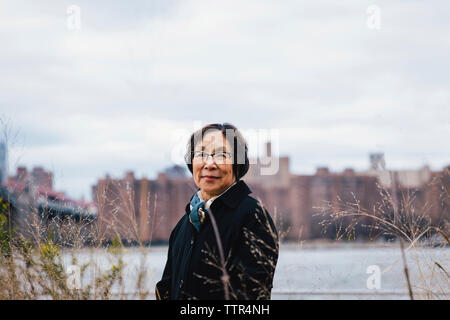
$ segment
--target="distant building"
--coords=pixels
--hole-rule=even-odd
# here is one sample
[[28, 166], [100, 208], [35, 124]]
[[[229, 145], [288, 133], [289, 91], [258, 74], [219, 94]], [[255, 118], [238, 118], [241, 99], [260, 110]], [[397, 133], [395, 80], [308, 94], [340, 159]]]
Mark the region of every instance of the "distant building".
[[21, 234], [30, 239], [37, 240], [41, 237], [45, 237], [45, 230], [51, 230], [52, 240], [63, 245], [70, 245], [75, 243], [82, 244], [92, 244], [96, 237], [96, 228], [95, 224], [97, 209], [93, 203], [89, 203], [82, 200], [75, 200], [66, 196], [64, 192], [58, 192], [53, 189], [53, 173], [46, 171], [41, 167], [34, 167], [30, 173], [26, 167], [18, 167], [15, 176], [10, 176], [4, 186], [2, 192], [8, 196], [8, 200], [11, 204], [12, 210], [11, 218], [12, 226]]
[[34, 167], [30, 174], [32, 181], [33, 184], [42, 187], [42, 188], [53, 189], [53, 174], [50, 172], [45, 171], [42, 167]]
[[175, 165], [165, 169], [164, 173], [168, 176], [166, 177], [176, 179], [179, 178], [187, 178], [188, 176], [188, 172], [185, 166]]
[[8, 172], [7, 171], [7, 148], [6, 143], [5, 143], [2, 141], [0, 141], [0, 185], [6, 184]]
[[336, 234], [331, 232], [324, 235], [320, 224], [321, 218], [316, 215], [322, 207], [326, 207], [326, 201], [333, 202], [338, 197], [345, 201], [353, 201], [352, 192], [361, 202], [363, 206], [371, 207], [379, 197], [376, 191], [376, 178], [355, 173], [353, 169], [347, 169], [342, 173], [331, 173], [328, 168], [322, 167], [317, 169], [315, 175], [299, 175], [291, 174], [289, 186], [268, 186], [249, 183], [250, 187], [253, 192], [253, 197], [260, 198], [271, 215], [276, 219], [283, 230], [285, 230], [284, 239], [294, 241], [302, 239], [307, 239], [327, 237], [333, 238]]
[[412, 189], [413, 188], [419, 188], [430, 181], [432, 176], [432, 172], [428, 166], [425, 166], [417, 170], [393, 170], [373, 171], [369, 171], [365, 174], [378, 177], [379, 181], [383, 187], [391, 188], [395, 180], [400, 188], [401, 187]]
[[286, 156], [276, 157], [272, 155], [271, 142], [266, 142], [266, 155], [259, 157], [250, 159], [250, 165], [249, 170], [245, 176], [245, 181], [252, 184], [260, 184], [267, 187], [271, 187], [279, 186], [288, 187], [290, 184], [290, 178], [291, 176], [289, 166], [289, 157]]
[[92, 187], [93, 200], [98, 209], [98, 218], [99, 234], [103, 241], [110, 241], [118, 235], [122, 240], [132, 243], [149, 243], [153, 241], [167, 241], [172, 229], [184, 213], [186, 204], [196, 189], [192, 178], [171, 178], [169, 169], [169, 175], [165, 172], [159, 174], [157, 180], [135, 179], [133, 172], [127, 172], [124, 178], [114, 179], [107, 177], [98, 181], [96, 185]]
[[370, 155], [369, 153], [370, 163], [370, 170], [373, 171], [380, 170], [384, 170], [386, 165], [385, 163], [384, 154], [385, 153], [371, 153]]
[[388, 188], [392, 188], [393, 181], [396, 181], [398, 187], [409, 188], [419, 188], [424, 185], [431, 181], [432, 176], [432, 172], [428, 166], [425, 166], [419, 169], [415, 170], [387, 170], [385, 164], [384, 155], [380, 153], [369, 154], [370, 164], [369, 170], [361, 173], [370, 176], [374, 176], [378, 178], [380, 183], [382, 187]]
[[65, 193], [58, 193], [53, 190], [53, 175], [50, 171], [46, 171], [41, 167], [34, 167], [30, 173], [26, 167], [21, 166], [17, 168], [16, 176], [9, 176], [6, 184], [11, 190], [11, 188], [15, 191], [24, 191], [24, 189], [31, 189], [38, 193], [46, 193], [51, 194], [56, 197], [63, 198]]

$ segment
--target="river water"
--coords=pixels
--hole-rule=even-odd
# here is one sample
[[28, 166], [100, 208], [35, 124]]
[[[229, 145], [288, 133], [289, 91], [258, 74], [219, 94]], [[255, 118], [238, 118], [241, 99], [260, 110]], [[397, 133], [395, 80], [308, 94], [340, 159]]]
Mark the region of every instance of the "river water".
[[[282, 245], [275, 274], [271, 299], [409, 299], [409, 295], [400, 248], [396, 245], [383, 246], [361, 245], [314, 246]], [[450, 267], [450, 248], [414, 248], [406, 251], [406, 257], [414, 298], [419, 299], [450, 299], [450, 286], [448, 274]], [[137, 275], [141, 269], [144, 275], [143, 288], [151, 293], [147, 298], [154, 299], [154, 285], [161, 278], [167, 255], [167, 246], [155, 246], [150, 248], [126, 248], [122, 254], [122, 258], [125, 264], [123, 285], [114, 288], [116, 297], [135, 298]], [[83, 249], [76, 253], [78, 266], [89, 261], [94, 263], [103, 271], [117, 263], [117, 257], [103, 249]], [[64, 251], [62, 256], [65, 266], [72, 264], [72, 253]], [[92, 278], [94, 267], [82, 277], [82, 285], [86, 285]]]

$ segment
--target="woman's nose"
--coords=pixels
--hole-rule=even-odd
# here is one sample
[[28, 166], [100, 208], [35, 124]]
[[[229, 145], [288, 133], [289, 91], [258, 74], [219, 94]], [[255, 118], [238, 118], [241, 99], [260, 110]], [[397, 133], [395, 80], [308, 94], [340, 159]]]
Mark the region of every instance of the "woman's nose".
[[205, 161], [205, 166], [215, 166], [215, 163], [212, 156], [210, 154]]

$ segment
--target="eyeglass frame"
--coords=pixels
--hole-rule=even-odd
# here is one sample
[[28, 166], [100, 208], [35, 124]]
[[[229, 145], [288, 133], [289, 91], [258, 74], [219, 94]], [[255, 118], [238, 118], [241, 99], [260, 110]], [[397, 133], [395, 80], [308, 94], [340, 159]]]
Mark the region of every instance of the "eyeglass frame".
[[[210, 155], [211, 157], [215, 163], [225, 163], [226, 160], [232, 159], [233, 153], [229, 152], [221, 152], [210, 154], [205, 152], [201, 150], [197, 150], [192, 152], [192, 159], [197, 159], [201, 158], [203, 162], [204, 161], [207, 161]], [[224, 159], [223, 160], [225, 162], [219, 162], [215, 158], [214, 156], [218, 154], [225, 154], [228, 156]], [[206, 159], [204, 156], [200, 157], [195, 157], [196, 153], [201, 153], [207, 156], [206, 157]], [[220, 161], [221, 161], [221, 159], [219, 159]]]

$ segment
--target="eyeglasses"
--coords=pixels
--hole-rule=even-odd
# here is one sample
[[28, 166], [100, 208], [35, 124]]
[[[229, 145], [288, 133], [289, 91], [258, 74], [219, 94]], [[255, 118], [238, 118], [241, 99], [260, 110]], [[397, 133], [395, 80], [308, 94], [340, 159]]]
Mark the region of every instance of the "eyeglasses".
[[201, 151], [194, 151], [193, 153], [193, 157], [195, 161], [206, 161], [210, 155], [213, 158], [214, 162], [219, 163], [223, 163], [232, 158], [232, 153], [226, 152], [220, 152], [211, 154]]

